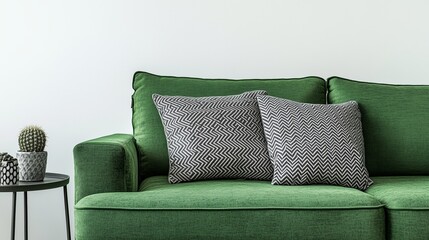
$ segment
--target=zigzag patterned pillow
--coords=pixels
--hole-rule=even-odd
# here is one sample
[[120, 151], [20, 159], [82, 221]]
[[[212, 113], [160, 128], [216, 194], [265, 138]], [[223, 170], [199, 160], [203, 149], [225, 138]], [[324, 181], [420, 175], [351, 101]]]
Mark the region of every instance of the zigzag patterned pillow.
[[152, 96], [162, 120], [167, 141], [169, 157], [169, 183], [175, 183], [196, 180], [222, 178], [240, 178], [268, 180], [272, 179], [273, 169], [268, 153], [256, 97], [267, 92], [259, 90], [231, 96], [194, 97], [172, 96], [163, 96], [156, 94]]
[[272, 184], [296, 185], [311, 184], [329, 184], [355, 188], [365, 191], [372, 183], [365, 165], [364, 145], [361, 122], [361, 116], [357, 102], [352, 101], [341, 104], [306, 104], [269, 96], [257, 96], [259, 105], [270, 157], [274, 165], [274, 173]]

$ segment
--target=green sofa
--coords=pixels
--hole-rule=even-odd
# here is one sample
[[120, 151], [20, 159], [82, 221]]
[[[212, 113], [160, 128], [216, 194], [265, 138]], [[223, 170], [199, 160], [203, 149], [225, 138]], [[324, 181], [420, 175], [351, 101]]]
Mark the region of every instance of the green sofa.
[[[74, 149], [75, 169], [75, 235], [77, 240], [98, 239], [330, 239], [429, 239], [429, 86], [406, 86], [366, 83], [333, 77], [326, 81], [316, 76], [296, 79], [250, 79], [242, 80], [204, 79], [160, 76], [138, 71], [134, 76], [133, 87], [135, 91], [132, 98], [133, 134], [115, 134], [79, 143]], [[151, 98], [152, 94], [195, 96], [207, 96], [237, 94], [250, 90], [267, 90], [269, 95], [310, 103], [338, 103], [356, 99], [361, 110], [366, 154], [366, 164], [374, 184], [365, 192], [350, 188], [326, 185], [288, 186], [274, 186], [268, 181], [230, 179], [199, 181], [175, 184], [168, 184], [168, 152], [162, 124]]]

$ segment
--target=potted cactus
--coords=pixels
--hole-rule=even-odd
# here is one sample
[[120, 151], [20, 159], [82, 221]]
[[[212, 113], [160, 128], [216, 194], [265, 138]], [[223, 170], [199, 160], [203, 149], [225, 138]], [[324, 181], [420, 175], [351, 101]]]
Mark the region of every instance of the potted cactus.
[[0, 153], [0, 185], [12, 185], [17, 183], [18, 179], [18, 166], [17, 159], [14, 158], [10, 155], [6, 153]]
[[44, 131], [40, 127], [36, 126], [27, 126], [20, 132], [19, 139], [19, 143], [20, 151], [17, 152], [17, 156], [19, 169], [19, 181], [43, 181], [45, 176], [47, 159], [47, 153], [44, 149], [46, 144], [46, 136]]

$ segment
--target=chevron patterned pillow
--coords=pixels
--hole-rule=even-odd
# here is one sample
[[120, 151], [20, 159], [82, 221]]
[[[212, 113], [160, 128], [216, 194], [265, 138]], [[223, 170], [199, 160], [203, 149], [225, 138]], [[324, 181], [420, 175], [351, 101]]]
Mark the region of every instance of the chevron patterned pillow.
[[238, 178], [268, 180], [272, 180], [273, 168], [269, 156], [256, 97], [267, 92], [260, 90], [230, 96], [193, 97], [175, 96], [163, 96], [156, 94], [152, 96], [163, 123], [167, 142], [169, 157], [169, 183], [175, 183], [196, 180], [222, 178]]
[[274, 166], [274, 172], [272, 184], [294, 185], [315, 184], [329, 184], [355, 188], [365, 191], [372, 183], [365, 165], [364, 145], [360, 113], [357, 102], [352, 101], [341, 104], [312, 104], [300, 103], [270, 96], [257, 96], [270, 156]]

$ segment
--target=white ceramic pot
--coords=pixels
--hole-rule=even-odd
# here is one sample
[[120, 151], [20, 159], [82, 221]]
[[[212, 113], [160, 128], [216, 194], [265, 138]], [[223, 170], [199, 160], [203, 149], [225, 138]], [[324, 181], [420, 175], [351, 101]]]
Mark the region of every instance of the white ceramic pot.
[[19, 181], [43, 181], [45, 176], [46, 171], [47, 159], [47, 152], [45, 151], [43, 152], [17, 152], [17, 156], [19, 171]]

